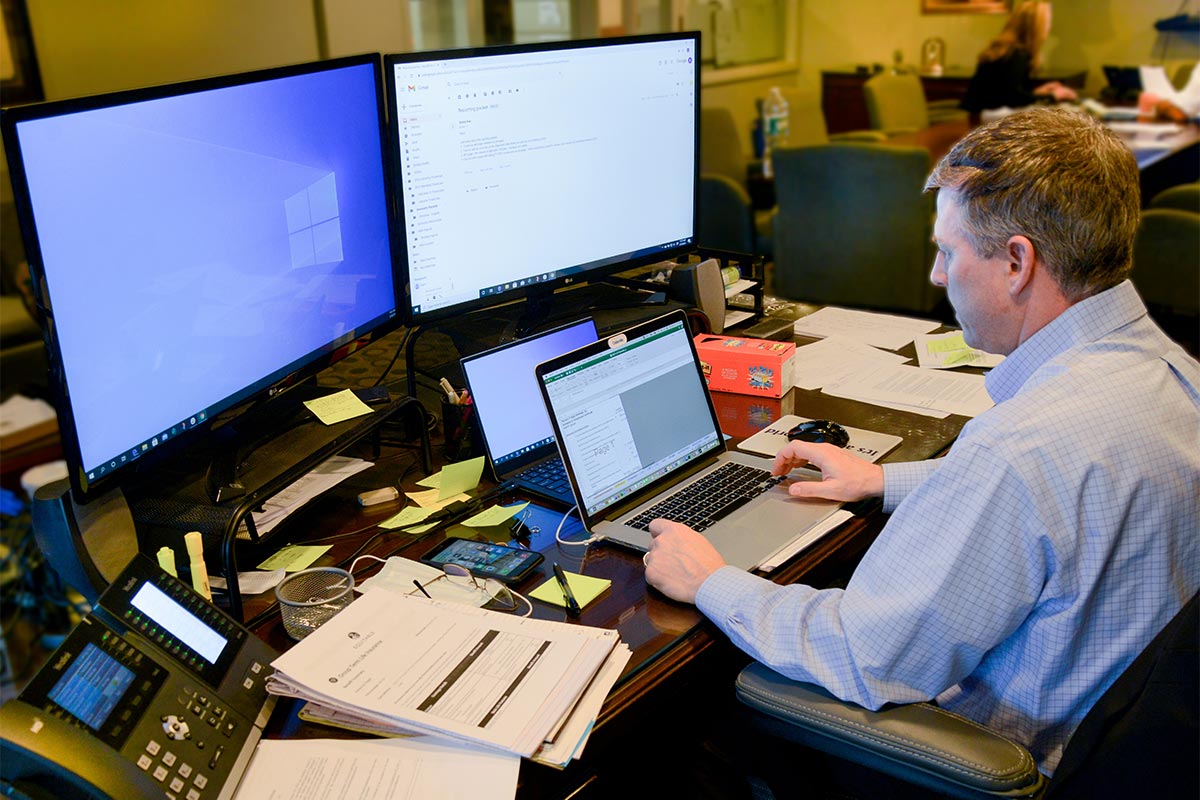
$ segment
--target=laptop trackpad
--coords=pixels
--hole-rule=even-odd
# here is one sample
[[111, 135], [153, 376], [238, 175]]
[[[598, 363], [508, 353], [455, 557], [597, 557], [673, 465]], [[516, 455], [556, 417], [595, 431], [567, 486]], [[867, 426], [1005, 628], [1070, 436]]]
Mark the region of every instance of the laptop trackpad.
[[818, 523], [840, 507], [840, 503], [831, 501], [794, 499], [781, 486], [761, 496], [757, 501], [731, 515], [708, 533], [710, 540], [728, 563], [747, 570], [756, 567], [771, 555]]

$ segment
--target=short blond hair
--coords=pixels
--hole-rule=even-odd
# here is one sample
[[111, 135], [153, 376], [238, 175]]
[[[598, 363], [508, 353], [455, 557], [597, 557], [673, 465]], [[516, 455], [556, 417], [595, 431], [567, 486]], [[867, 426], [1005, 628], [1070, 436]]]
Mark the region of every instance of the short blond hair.
[[974, 130], [952, 148], [933, 170], [924, 187], [928, 193], [943, 188], [956, 191], [965, 235], [977, 256], [989, 259], [1001, 253], [1012, 235], [1027, 236], [1066, 296], [1074, 302], [1126, 280], [1132, 267], [1132, 248], [1140, 216], [1140, 190], [1138, 166], [1130, 150], [1111, 130], [1082, 113], [1060, 108], [1040, 108], [1015, 113]]

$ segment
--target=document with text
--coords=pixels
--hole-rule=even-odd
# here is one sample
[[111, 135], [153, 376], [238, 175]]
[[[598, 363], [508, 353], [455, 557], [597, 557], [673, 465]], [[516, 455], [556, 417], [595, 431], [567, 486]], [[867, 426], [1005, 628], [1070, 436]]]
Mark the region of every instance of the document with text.
[[617, 631], [519, 617], [379, 589], [365, 594], [271, 664], [277, 671], [268, 681], [268, 692], [297, 697], [369, 718], [396, 723], [420, 732], [446, 736], [530, 757], [568, 716], [619, 641]]
[[355, 798], [359, 800], [418, 800], [434, 797], [480, 800], [510, 800], [516, 796], [520, 759], [514, 755], [427, 740], [389, 740], [300, 739], [294, 740], [264, 740], [259, 744], [234, 797], [250, 800], [326, 800], [330, 798]]

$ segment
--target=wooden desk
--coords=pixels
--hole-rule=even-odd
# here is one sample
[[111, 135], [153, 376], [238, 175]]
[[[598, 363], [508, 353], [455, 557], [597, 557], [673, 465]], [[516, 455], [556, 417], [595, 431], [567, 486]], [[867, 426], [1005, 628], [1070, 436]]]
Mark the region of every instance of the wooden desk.
[[[539, 509], [533, 521], [541, 528], [526, 544], [547, 556], [535, 575], [515, 588], [525, 594], [550, 577], [551, 564], [556, 561], [566, 570], [611, 579], [613, 587], [584, 610], [580, 623], [617, 629], [634, 654], [622, 677], [605, 702], [582, 757], [561, 771], [522, 761], [519, 798], [566, 798], [585, 785], [592, 791], [578, 796], [612, 797], [613, 770], [628, 769], [630, 755], [643, 752], [657, 760], [676, 737], [696, 736], [710, 707], [703, 698], [731, 694], [734, 675], [749, 660], [716, 631], [693, 606], [672, 602], [646, 586], [641, 555], [604, 543], [585, 548], [557, 545], [553, 534], [563, 512]], [[724, 429], [745, 433], [764, 426], [787, 408], [794, 414], [835, 419], [850, 425], [900, 435], [904, 440], [888, 460], [913, 460], [936, 455], [947, 447], [966, 420], [954, 417], [938, 420], [795, 389], [787, 398], [752, 407], [739, 395], [713, 394]], [[328, 492], [287, 523], [301, 531], [318, 532], [334, 546], [317, 564], [347, 564], [377, 523], [399, 510], [399, 503], [365, 509], [355, 507], [353, 496], [366, 485], [379, 486], [389, 471], [399, 472], [409, 465], [406, 486], [421, 477], [406, 456], [398, 456]], [[847, 577], [884, 522], [877, 502], [862, 504], [860, 515], [821, 540], [770, 576], [779, 583], [803, 580], [822, 586]], [[296, 703], [282, 702], [266, 732], [270, 738], [354, 736], [344, 732], [299, 721]], [[253, 630], [279, 650], [290, 646], [276, 610], [268, 605], [269, 596], [259, 596], [245, 602]], [[419, 557], [442, 536], [416, 540], [403, 534], [383, 533], [368, 544], [373, 555]], [[562, 610], [535, 601], [534, 617], [569, 622]], [[566, 539], [581, 528], [574, 516], [563, 530]], [[369, 576], [375, 568], [356, 570], [356, 577]], [[361, 530], [362, 536], [336, 537]]]

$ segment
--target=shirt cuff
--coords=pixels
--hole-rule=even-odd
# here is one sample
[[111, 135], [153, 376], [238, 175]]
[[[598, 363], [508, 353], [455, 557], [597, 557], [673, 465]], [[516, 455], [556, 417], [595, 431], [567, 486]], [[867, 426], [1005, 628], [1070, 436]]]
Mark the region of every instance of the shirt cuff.
[[939, 462], [936, 458], [923, 461], [888, 463], [882, 465], [884, 480], [883, 511], [891, 514], [910, 492], [930, 476], [939, 467]]
[[777, 585], [768, 580], [751, 574], [739, 568], [727, 565], [712, 573], [702, 584], [697, 592], [695, 605], [706, 617], [722, 626], [731, 609], [737, 606], [736, 598], [743, 597], [749, 593], [758, 594]]

